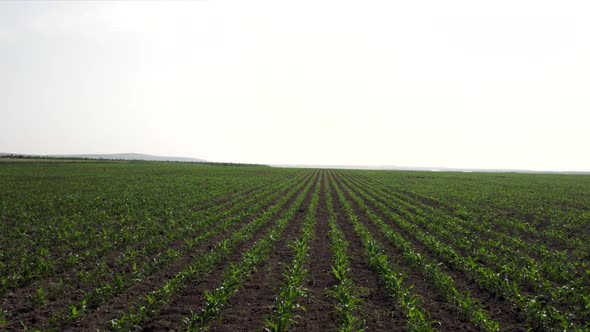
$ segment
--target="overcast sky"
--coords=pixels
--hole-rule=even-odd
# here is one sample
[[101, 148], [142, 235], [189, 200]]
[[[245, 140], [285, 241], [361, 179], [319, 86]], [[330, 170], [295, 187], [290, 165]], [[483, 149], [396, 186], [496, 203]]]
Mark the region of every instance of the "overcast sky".
[[327, 164], [471, 167], [476, 168], [521, 168], [543, 170], [590, 170], [590, 1], [473, 1], [210, 1], [90, 2], [0, 1], [0, 152], [47, 154], [139, 152], [160, 155], [190, 156], [207, 160], [275, 164]]

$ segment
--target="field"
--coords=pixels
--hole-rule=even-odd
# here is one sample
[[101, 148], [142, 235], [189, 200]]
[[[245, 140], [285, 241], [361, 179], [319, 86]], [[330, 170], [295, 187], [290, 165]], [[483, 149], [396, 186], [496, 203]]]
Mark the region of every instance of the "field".
[[143, 331], [196, 330], [233, 331], [361, 331], [588, 331], [590, 319], [590, 176], [583, 175], [284, 169], [256, 166], [222, 166], [176, 163], [134, 162], [29, 162], [0, 163], [0, 330]]

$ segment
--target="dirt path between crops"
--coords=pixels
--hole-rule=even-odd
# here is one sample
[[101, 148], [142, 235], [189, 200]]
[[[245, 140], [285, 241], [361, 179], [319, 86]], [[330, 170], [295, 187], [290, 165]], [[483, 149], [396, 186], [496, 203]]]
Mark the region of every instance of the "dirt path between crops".
[[[300, 314], [301, 317], [291, 331], [333, 331], [337, 330], [337, 323], [339, 318], [335, 310], [336, 305], [336, 301], [328, 292], [337, 282], [331, 272], [333, 260], [333, 255], [330, 245], [328, 220], [329, 216], [326, 204], [326, 197], [324, 187], [324, 182], [322, 181], [316, 213], [316, 224], [315, 233], [310, 244], [310, 251], [308, 267], [309, 274], [309, 278], [307, 286], [308, 293], [302, 304], [307, 309]], [[327, 176], [324, 172], [323, 176]]]
[[[242, 254], [254, 245], [254, 243], [268, 233], [272, 226], [280, 217], [276, 216], [259, 231], [258, 231], [255, 237], [243, 244], [226, 259], [223, 264], [217, 266], [207, 277], [195, 282], [191, 283], [182, 290], [182, 292], [171, 301], [150, 321], [144, 324], [144, 331], [163, 331], [178, 330], [184, 327], [182, 321], [183, 317], [190, 317], [191, 312], [196, 313], [200, 312], [205, 302], [203, 296], [204, 291], [213, 289], [220, 284], [223, 279], [225, 271], [231, 263], [238, 263], [242, 257]], [[298, 211], [296, 220], [290, 222], [287, 229], [283, 235], [285, 236], [289, 230], [297, 235], [297, 230], [305, 213]], [[256, 296], [263, 300], [273, 296], [272, 289], [263, 288], [262, 290], [258, 290]], [[238, 317], [241, 321], [234, 323], [235, 322], [225, 320], [226, 324], [237, 326], [247, 323], [241, 320], [245, 317]], [[284, 209], [292, 204], [300, 191], [286, 204]], [[307, 203], [310, 195], [308, 192], [303, 204]], [[289, 250], [286, 246], [283, 250], [287, 251]], [[225, 318], [225, 311], [221, 316]], [[259, 302], [252, 305], [258, 306]], [[229, 317], [237, 317], [235, 314]], [[240, 330], [249, 330], [245, 329], [240, 328]], [[261, 325], [256, 325], [256, 328]], [[260, 294], [267, 294], [263, 296]], [[238, 295], [242, 290], [241, 288]]]
[[[107, 266], [117, 273], [132, 273], [130, 269], [126, 271], [123, 266], [117, 266], [113, 263], [120, 254], [129, 247], [141, 248], [142, 244], [135, 243], [106, 253], [98, 260], [84, 263], [68, 270], [60, 271], [55, 275], [42, 280], [38, 280], [27, 286], [6, 294], [6, 296], [2, 301], [2, 307], [10, 313], [8, 326], [14, 328], [22, 328], [21, 321], [29, 328], [33, 327], [40, 328], [48, 325], [50, 317], [71, 305], [77, 305], [83, 298], [86, 293], [90, 292], [95, 288], [81, 284], [74, 285], [79, 271], [90, 271], [96, 267], [98, 263], [106, 262]], [[37, 290], [41, 288], [45, 290], [58, 287], [63, 284], [66, 289], [57, 296], [49, 296], [45, 305], [33, 308], [27, 299], [36, 296]], [[253, 192], [247, 189], [243, 194], [235, 195], [234, 200], [226, 200], [222, 205], [229, 209], [236, 204], [239, 198]], [[182, 250], [186, 242], [184, 237], [171, 243], [163, 250], [173, 249]], [[191, 249], [186, 255], [193, 255], [209, 243], [216, 243], [223, 235], [219, 235], [196, 248]], [[143, 261], [148, 261], [162, 254], [162, 251], [152, 253], [146, 257], [138, 257]], [[264, 206], [264, 210], [275, 203], [277, 199]], [[209, 206], [213, 210], [221, 210], [215, 206]], [[158, 269], [166, 268], [169, 272], [169, 267], [165, 265]], [[237, 226], [244, 223], [243, 220], [234, 225]], [[158, 235], [165, 240], [165, 235]], [[174, 266], [174, 261], [167, 265]], [[195, 233], [194, 237], [201, 233]]]
[[[109, 321], [118, 317], [129, 308], [129, 304], [143, 301], [147, 293], [156, 289], [166, 280], [185, 268], [199, 255], [210, 250], [214, 244], [227, 237], [227, 231], [222, 233], [207, 241], [182, 257], [172, 264], [148, 277], [141, 282], [133, 285], [124, 292], [120, 294], [107, 304], [102, 306], [94, 312], [72, 326], [73, 330], [85, 330], [110, 329]], [[235, 255], [254, 241], [266, 234], [266, 229], [264, 226], [253, 235], [253, 239], [233, 250]], [[256, 218], [260, 214], [258, 213], [244, 220], [228, 229], [229, 232], [236, 227], [242, 227]], [[297, 196], [304, 188], [303, 186], [282, 206], [287, 206], [293, 202]], [[226, 267], [231, 260], [229, 256], [222, 265]], [[276, 203], [278, 198], [267, 205], [265, 209]], [[224, 268], [218, 265], [212, 273]], [[268, 224], [273, 221], [275, 217], [266, 223]]]
[[377, 275], [370, 268], [364, 254], [364, 250], [360, 239], [356, 234], [351, 224], [346, 218], [346, 213], [343, 206], [339, 201], [334, 187], [331, 187], [331, 193], [338, 224], [349, 244], [348, 255], [350, 259], [350, 274], [353, 281], [362, 292], [358, 295], [363, 302], [359, 304], [362, 317], [365, 321], [366, 330], [373, 331], [379, 330], [384, 331], [402, 331], [407, 319], [402, 311], [396, 307], [395, 301], [388, 296], [385, 288], [379, 281]]
[[[498, 321], [502, 330], [517, 331], [526, 331], [523, 320], [514, 312], [514, 308], [508, 303], [497, 298], [485, 290], [480, 288], [463, 273], [442, 264], [440, 266], [441, 270], [453, 278], [458, 290], [468, 290], [472, 297], [477, 299], [482, 303], [482, 307], [487, 310], [491, 318]], [[371, 210], [374, 213], [412, 244], [416, 251], [430, 258], [434, 261], [438, 261], [434, 257], [432, 251], [425, 246], [412, 235], [407, 232], [397, 225], [396, 222], [389, 219], [375, 206], [368, 201], [364, 201]], [[381, 243], [386, 243], [393, 247], [386, 239]], [[375, 232], [381, 234], [381, 232], [375, 229]]]
[[294, 252], [290, 246], [293, 241], [301, 236], [301, 231], [310, 205], [313, 192], [318, 184], [316, 178], [316, 182], [310, 190], [298, 210], [294, 219], [290, 221], [281, 238], [271, 250], [268, 260], [261, 264], [235, 297], [231, 299], [220, 320], [212, 324], [211, 331], [251, 331], [260, 330], [264, 324], [265, 319], [269, 318], [274, 309], [276, 297], [284, 281], [282, 275], [294, 256]]
[[403, 274], [406, 284], [412, 285], [412, 292], [420, 296], [422, 300], [422, 306], [426, 312], [430, 314], [430, 319], [436, 322], [434, 327], [442, 331], [473, 331], [478, 329], [474, 325], [465, 319], [461, 319], [452, 306], [444, 301], [441, 297], [437, 295], [437, 291], [431, 283], [426, 281], [418, 269], [403, 264], [403, 260], [402, 253], [388, 242], [383, 234], [371, 221], [366, 214], [362, 213], [361, 209], [351, 197], [347, 189], [340, 185], [340, 188], [343, 192], [347, 200], [351, 203], [359, 222], [365, 226], [376, 240], [383, 245], [390, 260], [393, 264], [394, 268]]

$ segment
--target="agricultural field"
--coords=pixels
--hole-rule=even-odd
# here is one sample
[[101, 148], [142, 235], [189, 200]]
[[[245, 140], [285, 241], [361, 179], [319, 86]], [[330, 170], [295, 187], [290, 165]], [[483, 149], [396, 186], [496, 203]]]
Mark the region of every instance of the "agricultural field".
[[24, 162], [0, 164], [0, 330], [99, 331], [361, 331], [589, 331], [590, 313], [590, 175], [284, 169], [272, 167], [152, 162]]

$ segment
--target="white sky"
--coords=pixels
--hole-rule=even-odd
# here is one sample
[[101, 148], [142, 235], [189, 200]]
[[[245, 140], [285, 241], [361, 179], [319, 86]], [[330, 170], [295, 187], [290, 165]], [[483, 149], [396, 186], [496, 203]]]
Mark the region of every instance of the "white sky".
[[70, 2], [0, 2], [0, 152], [47, 154], [136, 152], [160, 155], [190, 156], [209, 160], [277, 164], [331, 164], [513, 168], [590, 171], [590, 1], [474, 1], [241, 1]]

